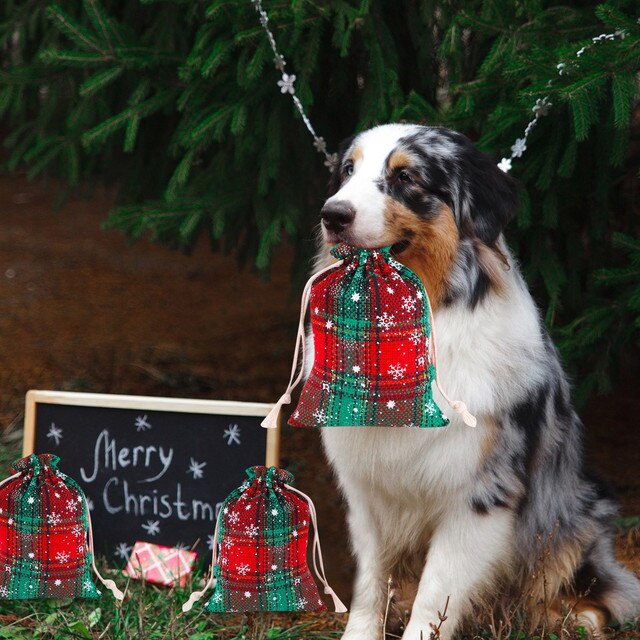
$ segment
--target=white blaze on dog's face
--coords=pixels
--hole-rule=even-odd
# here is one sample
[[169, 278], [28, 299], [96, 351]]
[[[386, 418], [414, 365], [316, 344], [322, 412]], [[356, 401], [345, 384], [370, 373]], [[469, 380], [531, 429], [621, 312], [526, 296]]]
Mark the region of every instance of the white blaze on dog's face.
[[[485, 288], [483, 277], [493, 280], [496, 270], [491, 251], [497, 256], [496, 242], [505, 224], [515, 214], [517, 198], [511, 180], [496, 165], [494, 160], [482, 153], [462, 134], [439, 127], [394, 124], [381, 126], [361, 133], [342, 145], [330, 184], [331, 195], [321, 210], [323, 240], [328, 246], [343, 242], [365, 248], [392, 246], [395, 256], [419, 274], [436, 303], [452, 288], [446, 282], [457, 279], [457, 288], [482, 292]], [[477, 264], [481, 275], [467, 274], [474, 282], [460, 282], [465, 275], [450, 276], [454, 265], [461, 262]], [[478, 299], [472, 294], [474, 305]]]
[[[340, 186], [338, 191], [326, 201], [321, 214], [323, 221], [322, 229], [326, 241], [331, 244], [344, 241], [366, 248], [373, 248], [393, 243], [385, 223], [386, 194], [380, 187], [380, 183], [385, 180], [385, 170], [389, 157], [398, 146], [400, 140], [411, 133], [419, 131], [418, 127], [410, 125], [388, 125], [367, 131], [354, 138], [342, 155], [340, 165], [336, 170], [340, 177]], [[353, 219], [349, 225], [350, 215]]]

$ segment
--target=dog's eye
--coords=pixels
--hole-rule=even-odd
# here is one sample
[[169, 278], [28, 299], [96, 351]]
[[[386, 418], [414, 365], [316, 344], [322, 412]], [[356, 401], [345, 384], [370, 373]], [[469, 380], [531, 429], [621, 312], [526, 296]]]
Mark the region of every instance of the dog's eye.
[[352, 176], [354, 172], [354, 166], [353, 162], [349, 161], [344, 165], [343, 170], [344, 175], [348, 176]]
[[397, 177], [398, 181], [402, 183], [408, 183], [412, 182], [412, 179], [410, 173], [406, 170], [402, 170], [398, 172]]

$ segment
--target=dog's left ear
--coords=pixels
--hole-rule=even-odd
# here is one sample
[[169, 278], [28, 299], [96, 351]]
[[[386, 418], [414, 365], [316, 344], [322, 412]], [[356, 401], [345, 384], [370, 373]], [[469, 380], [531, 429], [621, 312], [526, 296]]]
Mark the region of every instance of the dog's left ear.
[[490, 156], [481, 152], [469, 141], [464, 147], [461, 159], [463, 184], [461, 188], [461, 222], [463, 229], [470, 231], [487, 245], [492, 246], [505, 227], [516, 215], [518, 206], [518, 198], [515, 180], [501, 170]]

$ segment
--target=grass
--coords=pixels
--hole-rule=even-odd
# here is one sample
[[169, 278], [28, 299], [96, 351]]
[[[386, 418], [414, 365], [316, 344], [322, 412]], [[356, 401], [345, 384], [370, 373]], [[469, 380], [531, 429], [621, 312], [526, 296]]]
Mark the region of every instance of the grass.
[[[188, 598], [191, 587], [168, 589], [132, 580], [127, 585], [127, 593], [124, 603], [118, 603], [107, 593], [98, 601], [24, 601], [14, 602], [0, 601], [0, 639], [13, 640], [67, 640], [71, 639], [90, 640], [294, 640], [301, 638], [319, 640], [331, 640], [340, 638], [346, 622], [346, 615], [326, 613], [284, 614], [206, 614], [200, 602], [188, 615], [181, 612], [181, 606]], [[514, 625], [515, 631], [495, 634], [487, 629], [478, 628], [465, 636], [466, 640], [488, 640], [495, 637], [501, 640], [583, 640], [587, 638], [584, 628], [566, 629], [534, 635], [527, 634]], [[0, 436], [0, 479], [5, 475], [11, 463], [20, 456], [20, 443], [16, 441], [3, 443]], [[606, 636], [610, 640], [640, 640], [640, 624], [627, 624], [609, 629]], [[640, 517], [619, 519], [617, 525], [621, 534], [629, 536], [638, 532]], [[104, 569], [103, 575], [111, 574], [121, 588], [125, 584], [123, 576], [119, 581], [116, 572]], [[193, 578], [198, 581], [203, 575], [200, 567]], [[393, 640], [399, 638], [388, 633], [387, 638]], [[439, 632], [431, 635], [438, 639]]]
[[206, 614], [201, 605], [196, 605], [197, 611], [183, 614], [179, 608], [189, 595], [189, 589], [167, 589], [133, 581], [129, 584], [125, 601], [119, 604], [107, 593], [98, 601], [24, 601], [0, 603], [0, 638], [10, 640], [40, 639], [44, 640], [97, 639], [114, 640], [291, 640], [302, 638], [332, 640], [340, 637], [344, 624], [344, 616], [332, 614]]

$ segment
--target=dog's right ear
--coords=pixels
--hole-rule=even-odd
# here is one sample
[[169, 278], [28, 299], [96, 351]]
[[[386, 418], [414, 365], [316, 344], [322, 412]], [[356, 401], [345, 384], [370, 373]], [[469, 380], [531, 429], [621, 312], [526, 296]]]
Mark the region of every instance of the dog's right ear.
[[341, 173], [340, 169], [345, 155], [351, 147], [356, 136], [354, 135], [345, 139], [339, 144], [337, 154], [337, 160], [333, 167], [330, 179], [328, 185], [327, 198], [335, 194], [339, 190], [341, 182]]

